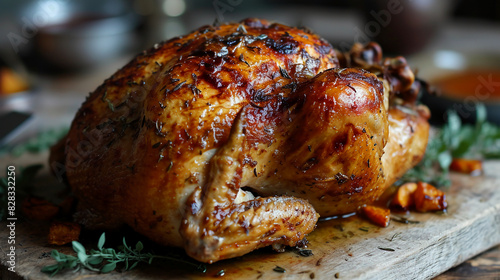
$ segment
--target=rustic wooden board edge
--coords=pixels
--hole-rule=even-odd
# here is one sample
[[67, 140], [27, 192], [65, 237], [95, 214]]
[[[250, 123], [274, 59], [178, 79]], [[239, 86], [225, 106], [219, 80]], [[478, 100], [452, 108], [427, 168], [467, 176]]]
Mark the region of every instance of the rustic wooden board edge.
[[[335, 274], [339, 273], [339, 279], [429, 279], [464, 261], [469, 258], [500, 243], [500, 181], [498, 171], [499, 162], [485, 166], [486, 175], [476, 178], [455, 174], [453, 175], [455, 188], [450, 189], [450, 210], [448, 216], [441, 216], [434, 214], [416, 214], [419, 219], [426, 220], [422, 225], [404, 225], [394, 224], [378, 233], [370, 233], [370, 237], [365, 239], [359, 238], [350, 240], [338, 247], [334, 254], [323, 256], [322, 270], [315, 272], [314, 259], [302, 259], [297, 268], [290, 264], [290, 270], [283, 274], [272, 272], [272, 267], [266, 270], [261, 279], [310, 279], [310, 273], [297, 274], [298, 271], [308, 269], [315, 273], [315, 279], [335, 279]], [[189, 275], [170, 275], [159, 266], [151, 270], [143, 270], [131, 271], [126, 274], [116, 273], [104, 275], [81, 272], [74, 274], [70, 271], [52, 279], [79, 279], [85, 278], [96, 279], [156, 279], [160, 276], [172, 279], [189, 279]], [[51, 279], [46, 275], [39, 272], [40, 268], [48, 263], [48, 259], [40, 259], [38, 254], [20, 252], [20, 261], [30, 259], [30, 266], [18, 271], [26, 279]], [[398, 239], [390, 244], [398, 250], [395, 252], [387, 252], [377, 249], [378, 244], [384, 245], [385, 240], [398, 231], [405, 231]], [[36, 246], [41, 247], [49, 253], [50, 247], [40, 243], [40, 238], [28, 237], [27, 240], [38, 240], [20, 250]], [[339, 261], [342, 251], [349, 251], [352, 246], [354, 255], [348, 262]], [[5, 253], [0, 257], [3, 269], [6, 265]], [[255, 273], [238, 279], [255, 279]], [[0, 236], [2, 252], [4, 249], [4, 236]], [[212, 277], [207, 274], [203, 279]], [[4, 227], [0, 232], [6, 232]], [[328, 271], [323, 270], [327, 267]]]
[[[430, 240], [423, 249], [407, 252], [405, 257], [397, 259], [393, 262], [389, 262], [384, 265], [378, 266], [374, 270], [360, 274], [350, 279], [429, 279], [436, 276], [478, 254], [500, 244], [500, 208], [496, 208], [497, 212], [490, 209], [484, 212], [474, 220], [469, 223], [463, 223], [454, 228], [444, 232]], [[496, 228], [490, 225], [497, 224]], [[447, 234], [453, 231], [452, 235]]]

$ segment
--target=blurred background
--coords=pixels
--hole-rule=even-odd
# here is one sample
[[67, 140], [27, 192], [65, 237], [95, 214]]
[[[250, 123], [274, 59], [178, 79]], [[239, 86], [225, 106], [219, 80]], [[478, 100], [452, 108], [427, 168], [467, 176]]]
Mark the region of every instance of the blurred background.
[[347, 52], [353, 42], [368, 43], [371, 39], [379, 42], [387, 55], [404, 55], [410, 60], [412, 68], [422, 77], [431, 80], [448, 73], [477, 67], [487, 69], [487, 74], [496, 73], [490, 80], [500, 79], [499, 71], [495, 72], [500, 66], [500, 1], [488, 0], [376, 0], [372, 1], [280, 0], [108, 0], [1, 0], [0, 5], [0, 115], [13, 111], [26, 112], [32, 131], [53, 127], [68, 125], [85, 96], [139, 52], [157, 42], [186, 33], [203, 25], [219, 22], [237, 21], [249, 17], [258, 17], [294, 26], [307, 27], [327, 39], [335, 47]]
[[[404, 55], [417, 76], [433, 86], [430, 90], [422, 93], [421, 101], [431, 108], [434, 124], [438, 125], [446, 119], [446, 111], [453, 108], [464, 121], [474, 121], [477, 101], [486, 104], [488, 120], [500, 126], [500, 0], [267, 0], [4, 0], [0, 0], [0, 165], [28, 151], [29, 163], [47, 162], [37, 151], [45, 151], [64, 135], [85, 97], [138, 53], [161, 41], [187, 33], [204, 25], [220, 22], [239, 21], [248, 17], [257, 17], [293, 26], [306, 27], [325, 38], [335, 47], [347, 52], [354, 42], [367, 43], [373, 39], [382, 46], [385, 56]], [[470, 271], [478, 273], [484, 271], [471, 266], [458, 275], [471, 277]], [[493, 259], [486, 259], [488, 266]]]

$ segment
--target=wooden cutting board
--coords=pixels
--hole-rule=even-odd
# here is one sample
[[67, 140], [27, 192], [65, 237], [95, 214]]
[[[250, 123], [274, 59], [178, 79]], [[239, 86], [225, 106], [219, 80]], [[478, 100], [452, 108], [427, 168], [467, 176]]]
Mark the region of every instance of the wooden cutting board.
[[[177, 263], [167, 262], [155, 262], [151, 265], [141, 265], [132, 271], [98, 274], [83, 270], [76, 272], [68, 271], [52, 278], [57, 279], [212, 279], [220, 278], [225, 279], [426, 279], [436, 276], [450, 268], [500, 243], [500, 161], [485, 162], [485, 172], [483, 176], [474, 177], [458, 174], [452, 174], [452, 186], [447, 192], [449, 208], [446, 214], [426, 213], [412, 213], [406, 218], [420, 223], [410, 224], [397, 223], [393, 220], [387, 228], [380, 228], [355, 217], [320, 222], [314, 232], [308, 236], [309, 244], [308, 249], [312, 250], [313, 256], [301, 256], [296, 249], [288, 248], [285, 253], [276, 253], [266, 248], [235, 259], [223, 261], [208, 266], [207, 273], [201, 273]], [[8, 230], [4, 221], [0, 227], [0, 241], [2, 272], [3, 279], [50, 279], [47, 275], [40, 272], [41, 267], [55, 263], [48, 255], [53, 248], [67, 254], [72, 254], [72, 249], [68, 246], [48, 246], [46, 239], [49, 225], [19, 220], [16, 225], [16, 274], [6, 271]], [[46, 153], [35, 157], [20, 159], [2, 158], [0, 168], [14, 163], [18, 166], [32, 162], [42, 162], [46, 160]], [[88, 249], [97, 243], [97, 237], [85, 242]], [[284, 268], [286, 272], [277, 272], [273, 270], [277, 266]], [[180, 252], [174, 249], [165, 248], [160, 250]], [[146, 244], [146, 249], [151, 248], [154, 244]]]

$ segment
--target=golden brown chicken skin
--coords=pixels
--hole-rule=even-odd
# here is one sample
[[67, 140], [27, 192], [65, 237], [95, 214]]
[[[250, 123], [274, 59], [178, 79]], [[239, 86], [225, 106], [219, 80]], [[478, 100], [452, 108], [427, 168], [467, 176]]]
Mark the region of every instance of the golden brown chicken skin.
[[184, 247], [189, 256], [207, 263], [238, 256], [270, 244], [294, 246], [313, 230], [319, 217], [349, 213], [374, 200], [401, 175], [419, 161], [425, 151], [428, 129], [426, 108], [415, 106], [415, 85], [413, 75], [404, 62], [400, 64], [382, 61], [378, 45], [355, 46], [349, 54], [336, 53], [326, 41], [309, 32], [261, 20], [250, 19], [237, 24], [203, 27], [185, 36], [172, 39], [144, 52], [116, 73], [87, 98], [75, 117], [67, 137], [52, 150], [51, 165], [58, 175], [62, 165], [66, 179], [79, 201], [76, 219], [88, 228], [116, 228], [126, 223], [142, 234], [163, 245]]

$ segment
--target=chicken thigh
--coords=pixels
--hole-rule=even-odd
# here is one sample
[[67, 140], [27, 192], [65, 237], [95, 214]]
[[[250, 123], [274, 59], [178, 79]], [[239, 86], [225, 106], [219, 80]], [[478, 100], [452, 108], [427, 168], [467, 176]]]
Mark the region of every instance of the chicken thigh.
[[107, 80], [90, 95], [77, 113], [67, 136], [53, 148], [50, 161], [54, 172], [67, 180], [79, 202], [75, 219], [90, 229], [117, 228], [125, 224], [162, 245], [184, 247], [190, 257], [208, 263], [242, 255], [263, 246], [297, 245], [313, 230], [319, 217], [350, 213], [378, 198], [384, 190], [420, 160], [426, 150], [429, 111], [415, 102], [419, 86], [403, 58], [382, 60], [382, 52], [377, 44], [355, 45], [349, 54], [337, 52], [325, 41], [311, 32], [261, 20], [249, 19], [240, 23], [203, 27], [187, 35], [164, 42], [141, 54]]

